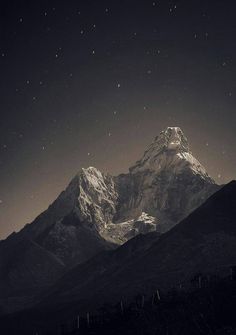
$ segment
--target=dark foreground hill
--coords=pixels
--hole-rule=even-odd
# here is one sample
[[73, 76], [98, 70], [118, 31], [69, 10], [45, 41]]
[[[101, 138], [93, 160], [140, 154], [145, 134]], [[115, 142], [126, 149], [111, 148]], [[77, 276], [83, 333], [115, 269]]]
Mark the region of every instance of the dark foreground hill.
[[142, 296], [138, 296], [127, 306], [124, 301], [116, 305], [105, 305], [99, 314], [93, 315], [89, 314], [84, 317], [74, 317], [74, 319], [69, 319], [62, 323], [58, 329], [58, 334], [75, 335], [90, 335], [94, 334], [99, 335], [128, 335], [132, 334], [139, 335], [164, 335], [168, 334], [175, 335], [197, 335], [201, 334], [210, 335], [216, 334], [221, 335], [236, 335], [236, 329], [235, 311], [236, 305], [236, 280], [230, 276], [222, 280], [212, 279], [207, 282], [200, 288], [196, 288], [190, 291], [186, 291], [181, 289], [173, 289], [164, 294], [155, 294], [147, 300]]

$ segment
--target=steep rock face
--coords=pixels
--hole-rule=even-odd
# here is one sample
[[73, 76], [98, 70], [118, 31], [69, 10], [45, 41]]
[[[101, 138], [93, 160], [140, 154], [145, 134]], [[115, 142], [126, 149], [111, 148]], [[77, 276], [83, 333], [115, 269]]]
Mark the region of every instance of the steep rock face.
[[[20, 234], [33, 240], [52, 252], [67, 264], [73, 262], [80, 262], [86, 260], [86, 254], [91, 256], [107, 244], [108, 249], [112, 245], [106, 242], [98, 233], [105, 225], [111, 221], [114, 214], [117, 196], [112, 176], [102, 174], [97, 168], [90, 167], [87, 169], [82, 169], [72, 180], [64, 192], [63, 191], [52, 205], [31, 224], [26, 226], [20, 233]], [[83, 252], [81, 246], [85, 246], [86, 242], [92, 252]], [[88, 243], [93, 241], [95, 243]]]
[[57, 222], [58, 222], [73, 211], [75, 212], [81, 224], [86, 224], [86, 226], [96, 230], [105, 225], [105, 223], [110, 221], [114, 214], [117, 195], [115, 191], [115, 185], [111, 176], [103, 174], [95, 168], [89, 166], [89, 168], [81, 170], [71, 181], [68, 186], [45, 212], [40, 215], [30, 224], [26, 225], [20, 233], [28, 235], [32, 238], [36, 239], [40, 238], [40, 235]]
[[100, 171], [92, 167], [87, 169], [83, 169], [78, 182], [80, 192], [79, 193], [78, 202], [76, 205], [75, 210], [81, 222], [90, 223], [92, 228], [95, 226], [98, 230], [105, 226], [105, 224], [112, 222], [113, 217], [116, 211], [117, 195], [113, 178], [111, 176], [102, 174]]
[[41, 234], [37, 239], [41, 245], [55, 254], [67, 264], [72, 264], [77, 262], [81, 262], [87, 259], [102, 250], [111, 248], [112, 244], [104, 240], [99, 233], [107, 224], [111, 222], [114, 214], [117, 196], [113, 179], [111, 176], [103, 174], [95, 168], [91, 167], [81, 171], [71, 182], [69, 190], [67, 188], [66, 192], [71, 193], [71, 199], [75, 198], [74, 194], [76, 194], [76, 198], [72, 209], [69, 214], [60, 219], [55, 221], [52, 226]]
[[113, 249], [114, 245], [110, 242], [105, 240], [98, 232], [101, 228], [105, 226], [106, 222], [110, 222], [115, 210], [116, 194], [112, 177], [103, 174], [95, 168], [83, 169], [75, 176], [67, 187], [47, 210], [36, 218], [32, 223], [27, 225], [18, 233], [11, 234], [6, 240], [1, 242], [0, 247], [0, 298], [6, 294], [19, 295], [32, 292], [51, 284], [64, 272], [67, 267], [84, 261], [103, 250]]
[[47, 250], [48, 250], [54, 254], [60, 259], [68, 266], [83, 262], [100, 252], [106, 250], [112, 249], [116, 246], [113, 243], [106, 240], [100, 235], [95, 227], [90, 223], [87, 227], [84, 221], [81, 222], [78, 216], [76, 211], [74, 211], [65, 217], [61, 220], [57, 222], [48, 230], [40, 236], [39, 243]]
[[180, 128], [176, 127], [169, 127], [158, 136], [145, 152], [143, 156], [130, 170], [129, 174], [117, 176], [117, 186], [119, 195], [116, 219], [118, 221], [126, 220], [134, 215], [144, 211], [157, 218], [157, 229], [163, 232], [169, 229], [202, 203], [208, 197], [218, 189], [219, 187], [207, 173], [204, 167], [191, 154], [187, 140]]

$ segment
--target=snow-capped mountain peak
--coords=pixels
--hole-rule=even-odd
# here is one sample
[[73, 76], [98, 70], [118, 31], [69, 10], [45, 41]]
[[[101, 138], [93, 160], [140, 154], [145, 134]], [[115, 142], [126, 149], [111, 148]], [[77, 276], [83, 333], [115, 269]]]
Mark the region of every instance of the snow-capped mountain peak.
[[189, 147], [188, 141], [182, 130], [178, 127], [167, 127], [165, 130], [160, 132], [160, 133], [149, 146], [140, 160], [136, 162], [134, 166], [130, 168], [130, 172], [133, 173], [141, 172], [147, 170], [156, 171], [154, 172], [168, 171], [170, 168], [173, 174], [181, 174], [183, 170], [190, 169], [196, 174], [200, 175], [204, 178], [210, 178], [207, 173], [205, 169], [197, 159], [193, 157]]

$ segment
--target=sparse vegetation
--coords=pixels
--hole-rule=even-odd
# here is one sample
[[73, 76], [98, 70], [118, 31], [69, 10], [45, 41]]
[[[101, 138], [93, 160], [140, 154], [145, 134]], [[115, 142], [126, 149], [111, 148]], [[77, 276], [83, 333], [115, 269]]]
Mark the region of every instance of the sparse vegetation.
[[49, 329], [47, 325], [37, 323], [37, 327], [30, 318], [26, 323], [19, 321], [19, 317], [9, 324], [5, 327], [12, 329], [2, 334], [66, 335], [91, 335], [95, 334], [110, 335], [128, 335], [132, 334], [139, 335], [195, 335], [236, 334], [236, 320], [235, 316], [236, 304], [236, 282], [235, 273], [231, 271], [231, 274], [226, 278], [208, 277], [197, 274], [191, 281], [188, 288], [183, 288], [180, 286], [165, 293], [158, 290], [151, 296], [138, 295], [128, 304], [125, 297], [119, 302], [115, 304], [106, 304], [94, 314], [88, 312], [83, 315], [74, 315], [70, 317], [65, 321], [57, 320]]

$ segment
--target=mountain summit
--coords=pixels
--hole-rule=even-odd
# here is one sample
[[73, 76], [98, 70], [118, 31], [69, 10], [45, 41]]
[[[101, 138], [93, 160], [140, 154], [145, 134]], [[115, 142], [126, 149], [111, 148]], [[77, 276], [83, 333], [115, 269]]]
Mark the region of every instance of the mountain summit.
[[158, 157], [163, 154], [173, 155], [177, 153], [189, 152], [189, 145], [187, 139], [184, 135], [182, 131], [179, 127], [167, 127], [166, 130], [162, 131], [153, 141], [145, 152], [142, 158], [137, 162], [132, 169], [138, 168], [139, 169], [155, 169], [155, 170], [159, 168], [159, 165], [155, 163], [158, 162]]
[[[147, 170], [155, 171], [157, 173], [167, 169], [172, 169], [172, 173], [179, 174], [184, 168], [190, 168], [194, 173], [199, 174], [202, 178], [210, 180], [211, 179], [207, 173], [205, 169], [196, 158], [194, 158], [190, 150], [188, 142], [182, 130], [178, 127], [167, 127], [166, 130], [162, 131], [159, 136], [157, 136], [145, 152], [141, 160], [137, 161], [135, 165], [130, 168], [130, 172], [134, 173], [142, 171]], [[210, 181], [214, 184], [213, 180]]]

